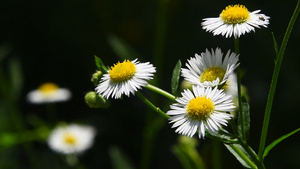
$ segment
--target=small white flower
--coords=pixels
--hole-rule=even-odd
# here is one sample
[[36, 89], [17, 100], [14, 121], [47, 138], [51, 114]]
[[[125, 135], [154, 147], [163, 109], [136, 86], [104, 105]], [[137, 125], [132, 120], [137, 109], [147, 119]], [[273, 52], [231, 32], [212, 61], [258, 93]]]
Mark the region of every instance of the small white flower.
[[110, 68], [110, 69], [107, 74], [104, 74], [100, 81], [99, 85], [96, 88], [97, 93], [101, 95], [107, 99], [111, 97], [116, 99], [120, 98], [123, 94], [127, 95], [129, 97], [130, 93], [133, 94], [139, 89], [140, 89], [148, 84], [147, 80], [151, 80], [153, 76], [156, 71], [154, 66], [148, 62], [144, 63], [139, 63], [136, 58], [135, 60], [131, 61], [127, 60], [121, 63], [119, 62]]
[[226, 37], [230, 37], [233, 35], [235, 39], [246, 33], [248, 33], [252, 31], [255, 31], [255, 27], [260, 29], [260, 26], [266, 27], [268, 26], [270, 17], [263, 14], [259, 14], [260, 10], [252, 11], [254, 12], [249, 12], [247, 8], [245, 6], [241, 5], [229, 5], [223, 10], [219, 16], [220, 17], [212, 18], [205, 18], [201, 25], [203, 29], [209, 32], [211, 32], [215, 35], [221, 35]]
[[212, 87], [224, 84], [229, 77], [234, 71], [239, 64], [238, 61], [238, 57], [239, 56], [234, 53], [230, 53], [230, 50], [229, 50], [223, 60], [223, 54], [219, 48], [218, 47], [215, 51], [211, 50], [211, 54], [206, 48], [206, 53], [201, 53], [201, 55], [195, 54], [195, 57], [190, 58], [186, 64], [186, 65], [188, 69], [184, 68], [182, 68], [182, 76], [193, 85], [198, 85], [204, 87], [208, 87], [208, 86]]
[[64, 154], [77, 154], [81, 153], [91, 147], [93, 143], [94, 139], [96, 133], [94, 128], [90, 126], [81, 125], [73, 124], [69, 124], [71, 125], [64, 126], [60, 126], [53, 130], [50, 134], [48, 140], [48, 144], [51, 149], [57, 152]]
[[58, 88], [60, 87], [53, 83], [43, 83], [38, 89], [30, 91], [27, 95], [27, 99], [30, 103], [37, 104], [45, 103], [60, 102], [66, 101], [70, 99], [71, 97], [71, 93], [68, 89], [64, 88]]
[[231, 114], [225, 113], [232, 111], [235, 107], [230, 99], [230, 96], [225, 94], [222, 90], [217, 89], [217, 87], [213, 89], [210, 87], [206, 88], [198, 86], [193, 86], [193, 92], [187, 89], [182, 92], [182, 97], [176, 99], [177, 103], [175, 103], [170, 106], [171, 110], [166, 113], [171, 116], [169, 119], [170, 123], [174, 123], [171, 128], [177, 127], [176, 131], [177, 133], [191, 137], [198, 131], [198, 135], [199, 139], [204, 138], [206, 130], [211, 133], [216, 133], [222, 125], [227, 126], [227, 120], [233, 118]]

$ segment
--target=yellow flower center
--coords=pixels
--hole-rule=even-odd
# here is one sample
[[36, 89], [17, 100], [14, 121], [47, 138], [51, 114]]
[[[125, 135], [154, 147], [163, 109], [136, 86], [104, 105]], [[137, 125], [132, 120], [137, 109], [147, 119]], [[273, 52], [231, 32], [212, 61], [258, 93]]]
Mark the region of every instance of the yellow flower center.
[[55, 84], [53, 83], [45, 83], [41, 85], [38, 89], [40, 91], [45, 94], [52, 94], [50, 93], [54, 92], [60, 88]]
[[190, 101], [187, 106], [187, 113], [189, 117], [195, 120], [203, 120], [210, 116], [214, 109], [214, 105], [210, 98], [202, 97], [197, 97], [195, 98], [190, 100]]
[[113, 66], [111, 67], [109, 72], [111, 81], [116, 82], [120, 82], [125, 81], [133, 77], [136, 71], [136, 68], [134, 64], [128, 60], [125, 60], [125, 61], [121, 63], [119, 62]]
[[76, 144], [77, 140], [75, 136], [73, 134], [67, 133], [64, 137], [64, 142], [67, 144], [73, 145]]
[[249, 18], [250, 17], [249, 12], [245, 6], [241, 5], [229, 5], [224, 9], [220, 15], [220, 16], [225, 23], [230, 24], [236, 24], [246, 22]]
[[211, 81], [211, 82], [217, 79], [218, 78], [219, 78], [221, 82], [222, 81], [224, 77], [226, 72], [223, 68], [219, 67], [213, 67], [206, 69], [202, 74], [200, 77], [200, 82], [202, 83], [206, 81]]

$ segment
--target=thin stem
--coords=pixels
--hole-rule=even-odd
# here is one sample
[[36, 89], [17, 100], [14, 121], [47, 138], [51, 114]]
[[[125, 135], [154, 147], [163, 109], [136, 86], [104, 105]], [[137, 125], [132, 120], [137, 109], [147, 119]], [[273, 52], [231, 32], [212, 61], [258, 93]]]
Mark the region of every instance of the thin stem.
[[150, 84], [146, 85], [145, 88], [146, 88], [153, 91], [166, 97], [173, 101], [174, 101], [176, 97], [173, 95], [157, 87]]
[[159, 108], [154, 105], [146, 98], [139, 92], [136, 92], [137, 96], [147, 105], [152, 109], [157, 112], [165, 118], [168, 119], [171, 117], [168, 115]]
[[275, 62], [275, 66], [271, 83], [268, 97], [263, 124], [260, 143], [259, 149], [259, 153], [258, 155], [260, 160], [263, 161], [263, 154], [265, 149], [265, 145], [268, 129], [271, 112], [272, 106], [273, 101], [277, 83], [278, 78], [282, 61], [288, 40], [290, 35], [293, 28], [293, 26], [296, 20], [300, 10], [300, 1], [298, 1], [297, 5], [293, 14], [290, 21], [284, 37], [282, 43], [279, 53]]
[[[237, 74], [237, 82], [238, 96], [239, 112], [239, 117], [241, 120], [240, 119], [241, 129], [242, 134], [241, 132], [241, 134], [244, 140], [246, 140], [246, 134], [244, 133], [245, 131], [244, 126], [245, 128], [244, 123], [245, 122], [241, 119], [244, 119], [244, 116], [242, 102], [241, 85], [241, 71], [239, 65], [236, 70]], [[234, 42], [235, 52], [237, 54], [239, 54], [239, 38], [234, 38]]]

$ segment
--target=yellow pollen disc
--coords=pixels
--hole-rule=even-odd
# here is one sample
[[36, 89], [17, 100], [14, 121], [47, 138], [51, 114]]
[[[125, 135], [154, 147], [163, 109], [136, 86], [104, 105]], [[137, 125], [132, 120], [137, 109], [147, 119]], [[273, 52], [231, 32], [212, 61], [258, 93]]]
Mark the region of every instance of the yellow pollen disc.
[[113, 66], [111, 67], [109, 72], [111, 81], [116, 82], [120, 82], [125, 81], [133, 77], [136, 71], [136, 68], [134, 64], [128, 60], [125, 60], [125, 61], [121, 63], [119, 62]]
[[67, 144], [72, 144], [72, 145], [76, 144], [76, 137], [73, 135], [68, 133], [68, 135], [67, 133], [64, 137], [64, 142]]
[[43, 84], [37, 89], [43, 93], [50, 93], [55, 91], [59, 89], [59, 88], [56, 84], [52, 83], [45, 83]]
[[223, 68], [219, 67], [213, 67], [206, 69], [202, 74], [200, 77], [200, 82], [202, 83], [206, 81], [211, 81], [211, 82], [217, 79], [218, 78], [219, 78], [221, 82], [222, 81], [224, 77], [226, 72]]
[[220, 16], [225, 23], [232, 24], [236, 24], [246, 22], [249, 18], [249, 12], [245, 6], [241, 5], [229, 5], [224, 9], [220, 15]]
[[195, 98], [190, 100], [190, 101], [187, 106], [187, 113], [189, 117], [195, 120], [203, 120], [207, 118], [212, 113], [214, 109], [214, 105], [210, 98], [203, 97], [197, 97]]

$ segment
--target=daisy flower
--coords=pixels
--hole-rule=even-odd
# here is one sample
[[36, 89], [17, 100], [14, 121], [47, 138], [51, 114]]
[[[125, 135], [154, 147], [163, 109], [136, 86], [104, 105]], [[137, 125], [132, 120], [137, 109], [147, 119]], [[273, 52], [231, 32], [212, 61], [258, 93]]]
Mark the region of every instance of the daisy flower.
[[94, 128], [90, 126], [81, 125], [73, 124], [69, 124], [71, 125], [64, 126], [60, 126], [53, 130], [50, 134], [48, 140], [48, 144], [51, 149], [57, 152], [64, 154], [77, 154], [81, 153], [91, 147], [93, 143], [94, 139], [94, 137], [96, 133]]
[[175, 132], [183, 135], [191, 137], [198, 131], [198, 135], [199, 139], [204, 138], [206, 130], [211, 133], [216, 133], [222, 125], [227, 126], [227, 120], [232, 118], [232, 114], [226, 113], [232, 111], [235, 107], [230, 99], [231, 95], [226, 95], [223, 91], [216, 88], [212, 89], [211, 87], [206, 88], [198, 86], [193, 86], [193, 92], [187, 89], [182, 92], [182, 96], [176, 99], [177, 103], [175, 103], [170, 106], [171, 110], [166, 113], [171, 116], [169, 119], [171, 124], [173, 122], [172, 128], [178, 127]]
[[44, 83], [35, 90], [30, 91], [27, 95], [26, 97], [27, 97], [28, 102], [35, 104], [47, 103], [60, 102], [66, 101], [70, 99], [71, 97], [71, 93], [68, 89], [64, 88], [59, 88], [59, 86], [53, 83]]
[[104, 74], [100, 81], [99, 85], [96, 88], [97, 93], [101, 95], [107, 99], [111, 97], [112, 98], [118, 99], [119, 98], [124, 94], [128, 96], [135, 93], [138, 89], [140, 89], [148, 84], [147, 80], [153, 79], [152, 78], [156, 70], [154, 66], [148, 62], [144, 63], [141, 63], [136, 59], [132, 61], [126, 60], [121, 63], [119, 62], [113, 66], [109, 69], [107, 74]]
[[211, 32], [215, 35], [221, 35], [227, 37], [231, 37], [233, 34], [234, 38], [238, 38], [242, 35], [246, 33], [248, 33], [252, 31], [255, 31], [255, 27], [260, 29], [260, 26], [266, 27], [268, 26], [270, 17], [263, 14], [259, 14], [260, 10], [252, 11], [254, 12], [249, 12], [247, 8], [243, 5], [230, 5], [225, 8], [217, 18], [208, 18], [202, 19], [205, 21], [201, 23], [203, 29], [209, 32]]
[[182, 76], [190, 83], [194, 85], [199, 85], [203, 87], [208, 87], [208, 86], [212, 87], [220, 85], [223, 85], [234, 71], [239, 64], [238, 61], [238, 55], [234, 53], [230, 53], [230, 50], [229, 50], [223, 60], [223, 54], [219, 48], [215, 48], [217, 49], [214, 52], [212, 49], [210, 53], [207, 48], [205, 53], [201, 53], [201, 55], [195, 54], [195, 57], [191, 57], [186, 64], [186, 65], [188, 69], [184, 68], [182, 68]]

